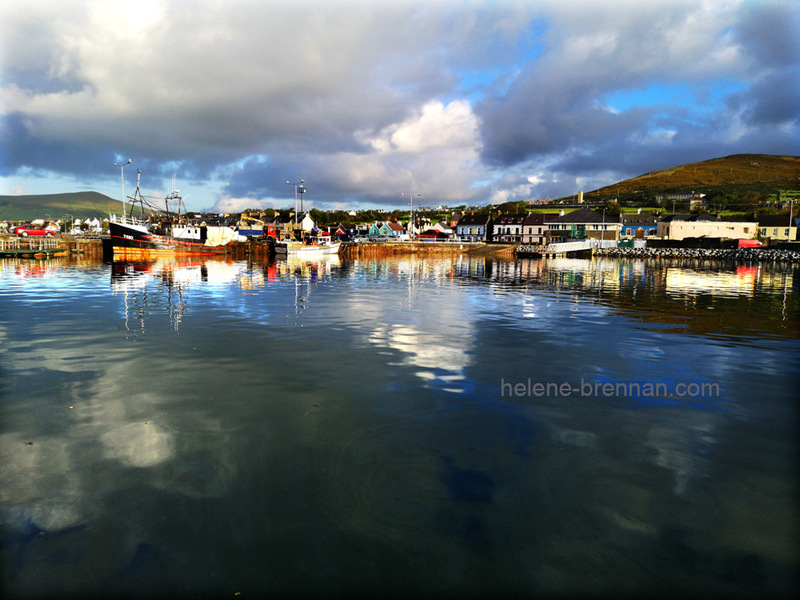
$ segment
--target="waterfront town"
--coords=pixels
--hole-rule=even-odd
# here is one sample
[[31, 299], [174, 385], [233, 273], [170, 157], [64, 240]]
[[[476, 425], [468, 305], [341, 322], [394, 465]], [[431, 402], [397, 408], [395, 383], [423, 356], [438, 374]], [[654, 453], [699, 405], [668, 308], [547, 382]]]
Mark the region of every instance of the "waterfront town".
[[[794, 216], [793, 201], [766, 211], [732, 217], [706, 210], [700, 196], [680, 197], [677, 205], [673, 202], [673, 212], [652, 211], [647, 208], [622, 209], [617, 203], [589, 206], [581, 203], [548, 210], [529, 210], [515, 205], [516, 212], [502, 212], [507, 206], [453, 210], [440, 206], [435, 209], [423, 207], [416, 212], [393, 213], [380, 220], [358, 220], [360, 213], [351, 210], [348, 222], [330, 223], [329, 214], [316, 210], [298, 214], [293, 211], [253, 210], [238, 214], [190, 213], [179, 217], [182, 222], [197, 226], [208, 225], [228, 227], [238, 234], [237, 241], [299, 239], [313, 235], [353, 243], [390, 243], [395, 242], [511, 244], [528, 251], [557, 248], [559, 244], [580, 243], [598, 248], [663, 246], [666, 242], [672, 246], [697, 247], [781, 247], [794, 249], [800, 225], [800, 217]], [[108, 220], [71, 218], [0, 222], [0, 234], [4, 237], [102, 237], [108, 233]], [[372, 217], [371, 211], [361, 211]]]

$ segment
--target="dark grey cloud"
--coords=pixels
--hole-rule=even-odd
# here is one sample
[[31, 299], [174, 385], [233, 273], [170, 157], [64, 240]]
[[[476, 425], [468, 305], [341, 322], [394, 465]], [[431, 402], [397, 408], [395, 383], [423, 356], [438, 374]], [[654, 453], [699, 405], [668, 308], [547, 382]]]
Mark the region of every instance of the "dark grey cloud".
[[740, 17], [733, 28], [734, 36], [744, 47], [756, 66], [767, 69], [779, 69], [785, 67], [796, 67], [800, 61], [800, 13], [796, 2], [787, 1], [786, 2], [756, 2], [744, 4], [740, 13]]
[[[740, 152], [797, 153], [798, 147], [787, 143], [798, 130], [797, 27], [798, 5], [751, 3], [726, 16], [721, 26], [713, 20], [703, 20], [707, 12], [701, 5], [681, 3], [651, 5], [643, 2], [641, 6], [625, 5], [625, 11], [597, 13], [593, 5], [584, 19], [555, 21], [548, 35], [548, 53], [528, 66], [507, 89], [475, 105], [482, 122], [483, 158], [499, 168], [536, 160], [547, 160], [552, 169], [575, 175], [610, 171], [626, 177], [684, 162]], [[649, 106], [618, 112], [610, 111], [605, 98], [613, 92], [646, 89], [649, 85], [687, 86], [701, 104], [693, 108], [653, 98]], [[737, 82], [740, 87], [711, 111], [700, 94], [709, 79]], [[654, 132], [670, 131], [669, 143], [660, 143]], [[751, 135], [749, 128], [758, 128], [758, 136]]]
[[421, 191], [432, 203], [475, 203], [563, 194], [683, 162], [742, 152], [796, 153], [800, 11], [796, 2], [660, 0], [478, 2], [397, 0], [379, 3], [362, 0], [235, 1], [231, 3], [147, 0], [134, 7], [94, 0], [43, 0], [0, 7], [0, 144], [0, 181], [7, 186], [47, 175], [116, 186], [113, 160], [131, 156], [158, 188], [173, 174], [204, 189], [191, 202], [268, 203], [289, 197], [286, 179], [307, 178], [310, 198], [331, 205], [351, 202], [394, 205], [401, 191]]
[[759, 80], [750, 88], [743, 93], [734, 95], [731, 99], [731, 106], [741, 108], [743, 121], [751, 126], [762, 127], [770, 127], [793, 126], [796, 131], [800, 117], [800, 64], [792, 66], [788, 66], [775, 73], [771, 73]]

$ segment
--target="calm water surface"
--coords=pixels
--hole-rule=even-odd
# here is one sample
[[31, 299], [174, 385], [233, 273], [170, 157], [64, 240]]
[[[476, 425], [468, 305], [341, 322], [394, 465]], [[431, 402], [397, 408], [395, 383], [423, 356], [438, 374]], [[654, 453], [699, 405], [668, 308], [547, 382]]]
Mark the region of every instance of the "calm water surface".
[[785, 594], [797, 584], [797, 385], [800, 368], [800, 271], [796, 268], [584, 260], [508, 261], [461, 257], [452, 259], [251, 263], [219, 260], [144, 263], [0, 262], [0, 458], [3, 592], [12, 596], [79, 595], [257, 596], [265, 593], [520, 594]]

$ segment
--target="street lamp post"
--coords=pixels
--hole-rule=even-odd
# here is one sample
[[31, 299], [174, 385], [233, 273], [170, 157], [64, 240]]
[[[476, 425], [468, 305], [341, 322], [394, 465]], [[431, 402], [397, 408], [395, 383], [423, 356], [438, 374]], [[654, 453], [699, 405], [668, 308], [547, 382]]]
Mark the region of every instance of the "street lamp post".
[[409, 199], [410, 212], [409, 217], [409, 237], [411, 240], [411, 229], [413, 222], [413, 197], [421, 197], [421, 194], [417, 193], [417, 194], [412, 193], [408, 194], [402, 193], [400, 197], [408, 197]]
[[286, 184], [294, 186], [295, 197], [294, 201], [295, 221], [295, 226], [297, 223], [297, 202], [298, 186], [301, 190], [301, 204], [302, 202], [302, 193], [306, 191], [303, 185], [305, 180], [301, 179], [300, 182], [291, 182], [287, 180]]
[[300, 197], [300, 214], [303, 214], [304, 212], [303, 198], [303, 194], [307, 191], [303, 184], [302, 186], [303, 181], [301, 179], [301, 184], [297, 189], [298, 192]]
[[122, 196], [122, 204], [123, 202], [122, 213], [124, 217], [126, 211], [125, 209], [126, 201], [124, 187], [124, 167], [133, 161], [129, 158], [126, 163], [120, 164], [115, 163], [112, 165], [121, 169]]
[[[603, 242], [605, 238], [605, 216], [606, 208], [603, 208], [602, 226], [601, 233], [601, 238]], [[602, 244], [601, 242], [601, 246], [602, 248]]]

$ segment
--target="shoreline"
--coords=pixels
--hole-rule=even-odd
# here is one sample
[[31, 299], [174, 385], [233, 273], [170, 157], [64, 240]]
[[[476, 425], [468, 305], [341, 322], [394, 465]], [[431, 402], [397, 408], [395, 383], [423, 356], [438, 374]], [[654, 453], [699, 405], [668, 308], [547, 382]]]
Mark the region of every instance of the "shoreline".
[[800, 252], [792, 250], [761, 248], [710, 249], [692, 248], [608, 248], [606, 249], [597, 249], [593, 255], [597, 257], [647, 259], [688, 259], [751, 263], [755, 262], [760, 263], [800, 263]]
[[[623, 259], [638, 259], [671, 260], [675, 259], [704, 260], [737, 263], [781, 263], [800, 264], [800, 250], [769, 248], [744, 248], [722, 249], [694, 248], [615, 248], [593, 249], [591, 257]], [[493, 257], [513, 260], [521, 258], [543, 258], [536, 254], [517, 253], [520, 244], [418, 243], [387, 243], [383, 244], [343, 244], [339, 257], [347, 259], [380, 258], [413, 255], [424, 257], [434, 257], [460, 254], [473, 257]], [[85, 258], [105, 258], [103, 250], [103, 240], [98, 238], [58, 239], [52, 246], [72, 255], [80, 255]], [[226, 249], [225, 256], [234, 260], [251, 259], [268, 259], [270, 255], [270, 246], [262, 240], [230, 244]]]

